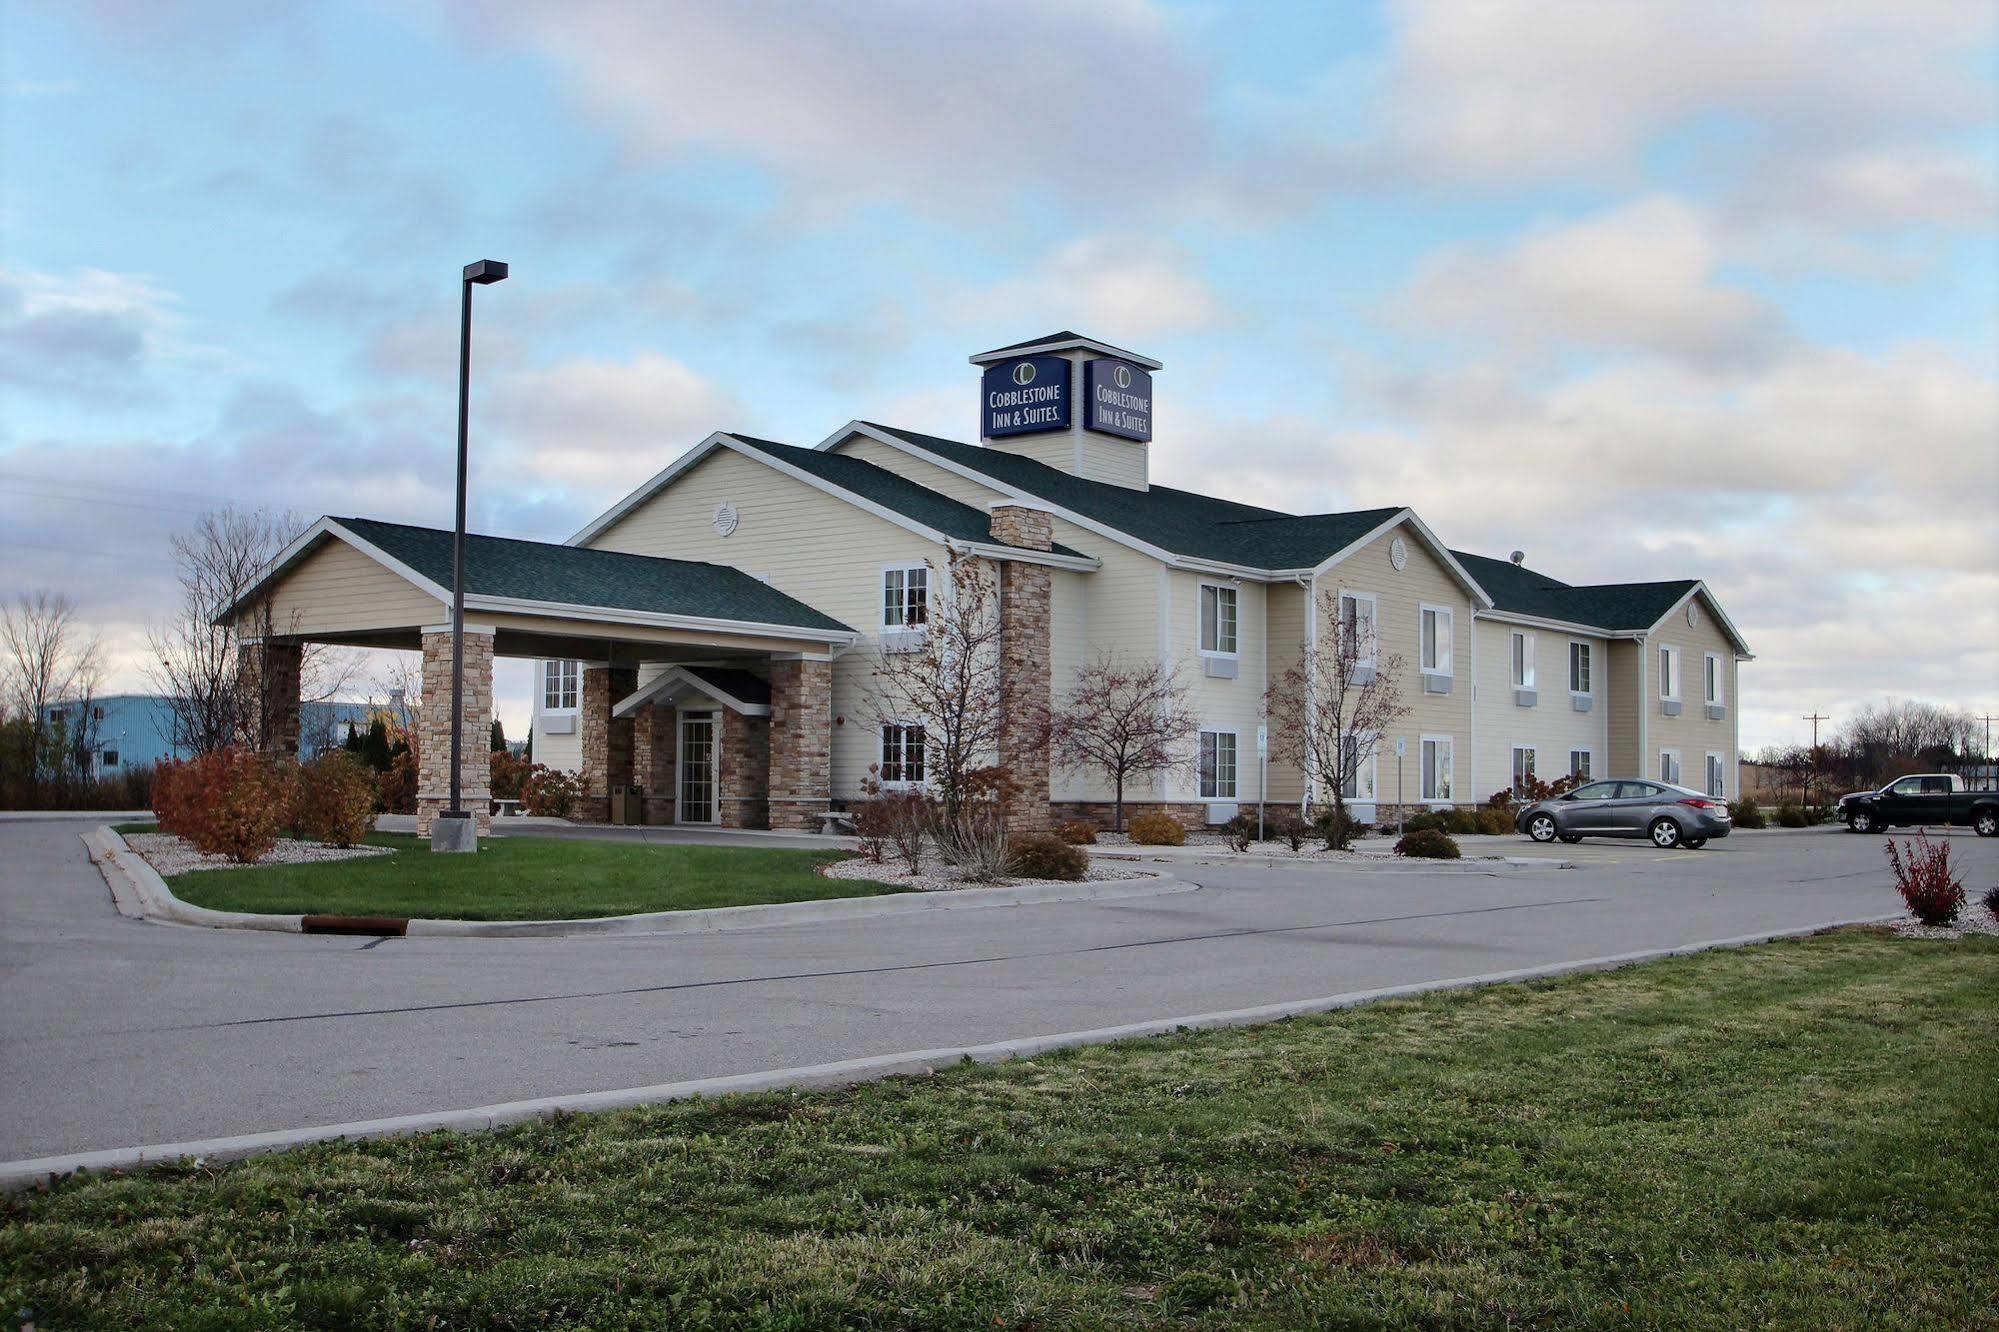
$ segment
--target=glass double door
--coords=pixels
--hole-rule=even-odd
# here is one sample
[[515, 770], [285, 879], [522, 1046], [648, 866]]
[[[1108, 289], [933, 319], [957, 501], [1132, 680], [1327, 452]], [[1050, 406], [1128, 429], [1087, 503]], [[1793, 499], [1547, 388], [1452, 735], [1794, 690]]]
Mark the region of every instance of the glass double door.
[[718, 752], [716, 718], [713, 714], [682, 714], [679, 722], [678, 751], [678, 823], [717, 823]]

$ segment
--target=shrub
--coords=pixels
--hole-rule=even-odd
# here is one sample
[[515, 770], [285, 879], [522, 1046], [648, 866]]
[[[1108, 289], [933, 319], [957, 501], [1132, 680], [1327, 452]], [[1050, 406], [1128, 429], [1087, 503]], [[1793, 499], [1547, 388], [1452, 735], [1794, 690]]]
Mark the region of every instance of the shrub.
[[1258, 816], [1253, 812], [1243, 810], [1223, 825], [1223, 831], [1231, 848], [1238, 853], [1248, 852], [1258, 833]]
[[1160, 811], [1148, 810], [1134, 815], [1127, 822], [1127, 833], [1131, 842], [1140, 845], [1180, 846], [1185, 844], [1186, 830], [1181, 823], [1170, 815]]
[[1931, 842], [1924, 833], [1919, 833], [1899, 847], [1893, 838], [1887, 839], [1886, 854], [1905, 905], [1922, 924], [1934, 926], [1949, 925], [1957, 919], [1965, 901], [1962, 883], [1950, 870], [1950, 843], [1946, 840]]
[[1808, 826], [1809, 820], [1803, 808], [1793, 803], [1787, 802], [1780, 805], [1776, 814], [1776, 821], [1781, 828], [1803, 828]]
[[1475, 811], [1478, 832], [1485, 835], [1507, 835], [1514, 832], [1514, 813], [1510, 807], [1489, 807]]
[[867, 799], [854, 811], [856, 830], [862, 836], [863, 852], [879, 863], [891, 851], [911, 875], [920, 874], [922, 856], [931, 818], [928, 802], [922, 793], [913, 790], [884, 788], [879, 779], [879, 764], [874, 764], [863, 781], [862, 789]]
[[1982, 904], [1995, 923], [1999, 923], [1999, 886], [1989, 890], [1983, 895]]
[[1008, 868], [1013, 875], [1025, 878], [1070, 881], [1081, 881], [1087, 876], [1089, 855], [1057, 835], [1035, 834], [1014, 839], [1009, 851]]
[[1767, 826], [1766, 819], [1754, 798], [1745, 798], [1731, 803], [1729, 807], [1733, 825], [1738, 829], [1760, 830]]
[[343, 750], [328, 750], [299, 768], [296, 827], [302, 838], [335, 847], [350, 847], [358, 843], [374, 827], [375, 777], [360, 757]]
[[884, 862], [888, 844], [889, 830], [886, 812], [877, 800], [870, 798], [856, 803], [848, 811], [849, 818], [855, 830], [860, 854], [871, 863], [880, 864]]
[[1446, 818], [1442, 811], [1427, 811], [1408, 818], [1402, 824], [1404, 832], [1417, 831], [1446, 831]]
[[522, 787], [522, 807], [528, 814], [548, 817], [567, 818], [583, 795], [582, 785], [577, 775], [535, 764]]
[[275, 767], [258, 753], [232, 746], [169, 765], [163, 780], [155, 781], [155, 811], [162, 829], [180, 835], [205, 855], [223, 855], [246, 864], [258, 860], [272, 848], [285, 815], [286, 783]]
[[526, 783], [536, 765], [524, 756], [516, 756], [505, 750], [494, 750], [490, 752], [489, 771], [489, 787], [491, 798], [498, 800], [520, 800]]
[[[385, 812], [403, 814], [415, 814], [419, 766], [417, 756], [413, 750], [406, 748], [398, 751], [388, 758], [378, 786], [378, 803]], [[525, 804], [525, 782], [522, 796]]]
[[1022, 784], [1002, 766], [990, 766], [967, 771], [954, 814], [946, 802], [925, 802], [931, 833], [945, 862], [959, 869], [961, 876], [971, 882], [996, 882], [1007, 876], [1009, 864], [1008, 810], [1023, 794]]
[[1396, 844], [1394, 850], [1397, 855], [1416, 858], [1449, 859], [1461, 859], [1461, 850], [1451, 836], [1438, 828], [1426, 828], [1407, 832]]
[[1093, 823], [1078, 820], [1061, 823], [1055, 830], [1055, 835], [1063, 841], [1071, 845], [1094, 845], [1097, 841], [1097, 827]]
[[1329, 805], [1316, 810], [1312, 823], [1312, 831], [1322, 839], [1328, 850], [1345, 850], [1349, 848], [1353, 840], [1366, 830], [1366, 826], [1349, 813], [1344, 814], [1336, 807]]
[[1301, 852], [1306, 840], [1313, 834], [1313, 827], [1294, 808], [1284, 807], [1276, 811], [1270, 821], [1269, 827], [1273, 836], [1285, 842], [1294, 853]]

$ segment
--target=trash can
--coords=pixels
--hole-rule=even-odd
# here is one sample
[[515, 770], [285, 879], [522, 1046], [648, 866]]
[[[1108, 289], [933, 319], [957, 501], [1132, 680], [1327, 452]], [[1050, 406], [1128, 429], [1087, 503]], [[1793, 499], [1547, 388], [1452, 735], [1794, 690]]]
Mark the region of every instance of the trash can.
[[620, 825], [637, 825], [643, 823], [643, 788], [638, 786], [618, 786], [612, 788], [610, 800], [610, 822]]

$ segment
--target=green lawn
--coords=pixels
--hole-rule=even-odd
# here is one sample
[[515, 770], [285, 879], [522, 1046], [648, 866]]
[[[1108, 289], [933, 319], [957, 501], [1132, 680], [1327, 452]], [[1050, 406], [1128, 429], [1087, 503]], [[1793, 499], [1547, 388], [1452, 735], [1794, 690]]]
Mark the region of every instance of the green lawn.
[[1432, 997], [1236, 1032], [1188, 1034], [827, 1093], [757, 1095], [525, 1126], [495, 1135], [327, 1145], [235, 1165], [74, 1182], [9, 1201], [0, 1231], [0, 1308], [32, 1307], [40, 1327], [669, 1328], [1737, 1328], [1876, 1329], [1992, 1326], [1999, 1313], [1999, 940], [1923, 944], [1849, 932], [1566, 980]]
[[368, 843], [394, 848], [393, 855], [327, 863], [195, 871], [171, 877], [172, 891], [191, 903], [215, 909], [283, 914], [312, 913], [490, 920], [574, 918], [876, 895], [904, 890], [874, 881], [831, 879], [816, 872], [819, 866], [844, 857], [843, 852], [624, 843], [516, 836], [483, 838], [476, 856], [431, 854], [427, 841], [403, 834], [372, 834]]

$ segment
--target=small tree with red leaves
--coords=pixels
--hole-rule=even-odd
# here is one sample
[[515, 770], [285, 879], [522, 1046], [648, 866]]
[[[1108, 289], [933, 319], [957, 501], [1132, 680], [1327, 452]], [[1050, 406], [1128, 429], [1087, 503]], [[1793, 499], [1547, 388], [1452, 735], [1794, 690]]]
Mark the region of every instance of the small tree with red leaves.
[[1122, 831], [1124, 820], [1124, 793], [1129, 782], [1185, 766], [1189, 758], [1187, 743], [1198, 727], [1198, 718], [1186, 703], [1186, 691], [1175, 671], [1154, 660], [1132, 664], [1105, 651], [1079, 671], [1069, 693], [1050, 717], [1050, 754], [1055, 764], [1071, 771], [1089, 771], [1102, 775], [1113, 790], [1113, 828]]

